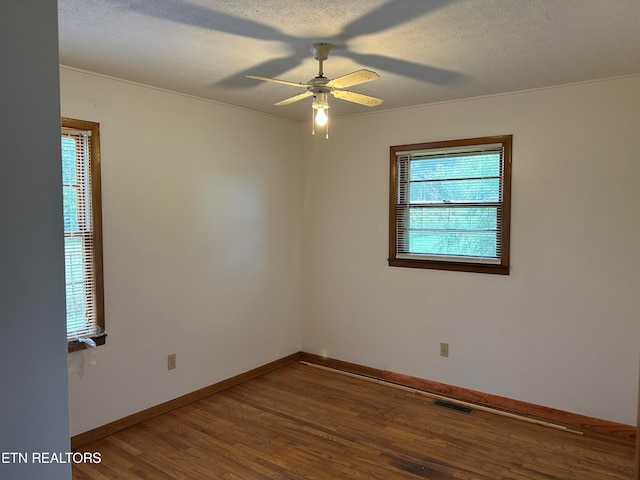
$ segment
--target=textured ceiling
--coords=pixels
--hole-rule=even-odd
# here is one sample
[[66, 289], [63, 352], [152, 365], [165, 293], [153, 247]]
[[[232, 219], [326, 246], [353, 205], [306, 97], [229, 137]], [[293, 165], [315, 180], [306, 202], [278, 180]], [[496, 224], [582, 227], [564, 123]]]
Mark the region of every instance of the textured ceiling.
[[385, 103], [372, 108], [330, 98], [331, 113], [336, 116], [632, 74], [640, 73], [640, 0], [213, 0], [59, 0], [60, 61], [64, 65], [138, 82], [296, 120], [310, 119], [310, 98], [285, 106], [272, 106], [276, 102], [301, 92], [293, 87], [245, 78], [250, 74], [305, 83], [318, 73], [318, 64], [308, 49], [315, 42], [328, 42], [337, 46], [323, 66], [326, 77], [334, 78], [364, 67], [377, 72], [381, 79], [352, 87], [357, 92], [383, 98]]

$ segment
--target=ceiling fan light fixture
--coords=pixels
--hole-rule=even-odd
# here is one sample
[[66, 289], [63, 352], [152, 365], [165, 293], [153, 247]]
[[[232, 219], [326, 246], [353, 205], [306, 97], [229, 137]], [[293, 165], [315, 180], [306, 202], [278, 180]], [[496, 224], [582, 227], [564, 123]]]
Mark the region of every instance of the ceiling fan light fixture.
[[326, 93], [319, 93], [314, 96], [314, 100], [312, 104], [312, 109], [316, 111], [314, 117], [316, 125], [321, 126], [325, 126], [328, 120], [327, 111], [329, 106]]

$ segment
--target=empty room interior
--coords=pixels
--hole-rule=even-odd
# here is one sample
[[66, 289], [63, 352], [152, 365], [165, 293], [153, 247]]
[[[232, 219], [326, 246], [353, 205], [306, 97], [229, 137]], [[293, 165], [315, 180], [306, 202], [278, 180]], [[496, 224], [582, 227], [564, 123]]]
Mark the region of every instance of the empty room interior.
[[[356, 0], [352, 1], [74, 0], [8, 0], [0, 8], [4, 65], [2, 191], [0, 357], [7, 368], [0, 420], [0, 477], [20, 479], [301, 479], [311, 478], [548, 479], [636, 479], [640, 318], [640, 7], [638, 0]], [[69, 256], [60, 137], [60, 118], [74, 126], [61, 134], [72, 136], [90, 123], [91, 158], [99, 163], [100, 216], [100, 255], [97, 303], [102, 310], [87, 343], [69, 333]], [[66, 461], [42, 461], [65, 451]], [[100, 455], [74, 457], [73, 451]]]

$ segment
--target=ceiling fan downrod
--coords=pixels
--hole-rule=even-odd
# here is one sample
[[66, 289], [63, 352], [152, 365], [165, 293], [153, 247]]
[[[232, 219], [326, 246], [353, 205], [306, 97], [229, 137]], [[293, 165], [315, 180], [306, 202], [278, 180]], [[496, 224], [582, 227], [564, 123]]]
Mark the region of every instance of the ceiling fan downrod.
[[323, 77], [323, 62], [328, 59], [329, 54], [334, 48], [333, 44], [325, 43], [314, 43], [310, 48], [311, 52], [316, 60], [319, 62], [319, 70], [318, 77]]

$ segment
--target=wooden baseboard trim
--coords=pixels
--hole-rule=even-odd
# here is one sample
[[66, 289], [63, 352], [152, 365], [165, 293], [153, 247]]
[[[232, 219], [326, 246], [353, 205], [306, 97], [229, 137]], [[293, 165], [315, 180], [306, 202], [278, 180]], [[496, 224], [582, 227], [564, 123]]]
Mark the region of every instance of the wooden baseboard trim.
[[364, 366], [301, 351], [301, 360], [307, 362], [388, 381], [396, 384], [450, 397], [454, 399], [477, 404], [503, 410], [517, 414], [556, 422], [586, 431], [616, 436], [629, 440], [635, 439], [637, 429], [632, 426], [595, 418], [499, 396], [410, 376], [385, 370], [376, 369]]
[[557, 422], [587, 431], [616, 436], [628, 440], [635, 440], [637, 431], [635, 427], [537, 405], [521, 401], [436, 382], [420, 378], [343, 361], [305, 352], [298, 352], [230, 378], [99, 427], [71, 437], [71, 446], [73, 450], [129, 427], [176, 409], [296, 361], [303, 361], [395, 383], [401, 385], [451, 397], [455, 399], [479, 404], [496, 408], [519, 414]]
[[184, 406], [201, 399], [244, 382], [301, 359], [301, 351], [243, 373], [209, 386], [187, 394], [107, 424], [71, 437], [71, 449], [75, 450], [89, 443], [100, 439], [134, 425]]

